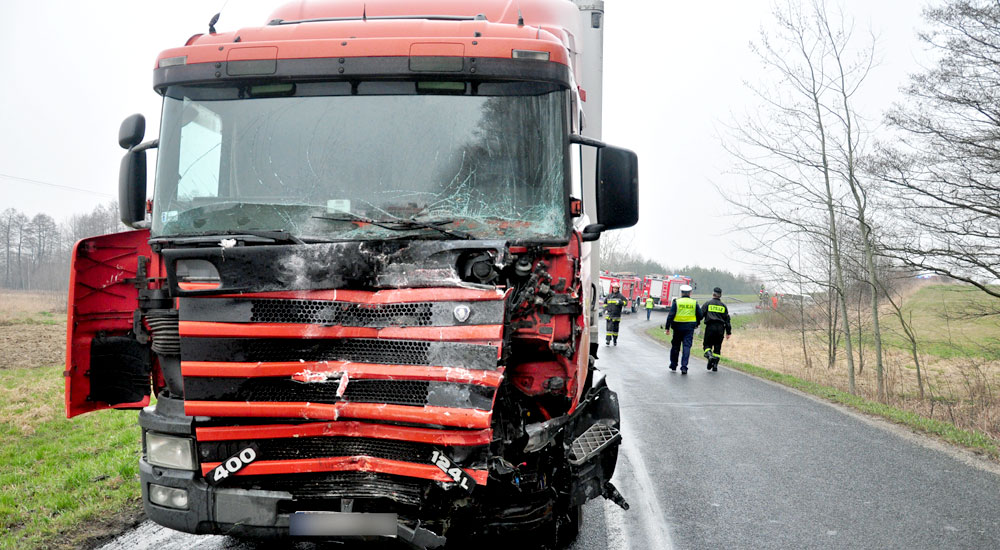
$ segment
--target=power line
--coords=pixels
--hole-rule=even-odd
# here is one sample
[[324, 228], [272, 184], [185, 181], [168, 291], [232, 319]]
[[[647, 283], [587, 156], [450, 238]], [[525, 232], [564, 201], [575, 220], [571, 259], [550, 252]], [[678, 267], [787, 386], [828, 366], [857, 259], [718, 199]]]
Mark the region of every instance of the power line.
[[90, 194], [113, 198], [117, 198], [114, 195], [75, 187], [51, 183], [27, 178], [0, 173], [0, 177], [22, 181], [30, 183], [64, 189]]

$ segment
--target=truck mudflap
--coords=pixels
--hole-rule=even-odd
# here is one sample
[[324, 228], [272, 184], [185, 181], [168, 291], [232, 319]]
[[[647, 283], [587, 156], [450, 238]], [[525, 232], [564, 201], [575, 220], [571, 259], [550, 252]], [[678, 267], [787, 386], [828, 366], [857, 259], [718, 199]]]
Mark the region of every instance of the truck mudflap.
[[568, 426], [567, 457], [573, 476], [569, 497], [569, 506], [576, 506], [598, 496], [602, 496], [613, 501], [624, 509], [629, 509], [627, 503], [610, 481], [614, 473], [621, 439], [620, 428], [620, 410], [617, 394], [608, 387], [604, 376], [595, 377], [594, 385], [581, 405], [578, 414], [573, 415], [575, 421]]
[[571, 473], [567, 504], [571, 507], [579, 506], [591, 499], [602, 496], [613, 501], [624, 509], [628, 509], [628, 504], [610, 481], [615, 471], [619, 446], [621, 441], [620, 427], [620, 412], [617, 394], [608, 388], [605, 377], [598, 375], [574, 414], [527, 426], [528, 440], [524, 451], [530, 452], [543, 449], [551, 444], [562, 444]]

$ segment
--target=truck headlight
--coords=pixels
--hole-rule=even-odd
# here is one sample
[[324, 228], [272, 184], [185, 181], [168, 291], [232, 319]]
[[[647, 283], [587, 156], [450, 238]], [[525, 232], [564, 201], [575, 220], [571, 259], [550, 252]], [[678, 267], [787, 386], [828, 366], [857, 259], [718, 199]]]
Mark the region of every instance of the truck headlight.
[[156, 484], [149, 484], [149, 498], [152, 503], [162, 506], [180, 509], [188, 509], [188, 493], [185, 489], [172, 488]]
[[146, 441], [147, 460], [151, 464], [164, 467], [188, 470], [195, 470], [197, 465], [194, 458], [193, 443], [192, 439], [170, 436], [153, 432], [146, 432]]

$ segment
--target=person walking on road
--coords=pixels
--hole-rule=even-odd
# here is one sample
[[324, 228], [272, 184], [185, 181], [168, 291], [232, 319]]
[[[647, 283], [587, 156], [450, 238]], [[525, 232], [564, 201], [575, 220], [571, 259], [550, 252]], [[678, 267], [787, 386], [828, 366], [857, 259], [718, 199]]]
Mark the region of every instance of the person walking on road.
[[650, 296], [645, 297], [645, 307], [647, 315], [647, 321], [650, 320], [651, 313], [653, 309], [654, 305], [654, 299]]
[[720, 287], [714, 287], [713, 292], [713, 297], [702, 306], [702, 317], [705, 323], [705, 327], [703, 343], [704, 355], [708, 360], [707, 367], [709, 371], [717, 371], [717, 367], [721, 357], [721, 350], [723, 339], [729, 339], [732, 331], [731, 321], [727, 306], [721, 301], [722, 291]]
[[678, 365], [678, 356], [682, 345], [683, 349], [680, 359], [681, 374], [686, 374], [688, 370], [688, 363], [695, 329], [699, 326], [702, 318], [702, 312], [697, 303], [690, 295], [693, 289], [688, 284], [680, 287], [681, 297], [672, 301], [665, 328], [667, 334], [674, 330], [671, 345], [669, 369], [676, 370]]
[[620, 292], [620, 287], [618, 283], [612, 283], [610, 287], [611, 293], [606, 297], [604, 306], [606, 319], [606, 345], [610, 346], [613, 341], [616, 347], [619, 334], [619, 326], [623, 309], [627, 302], [626, 298]]

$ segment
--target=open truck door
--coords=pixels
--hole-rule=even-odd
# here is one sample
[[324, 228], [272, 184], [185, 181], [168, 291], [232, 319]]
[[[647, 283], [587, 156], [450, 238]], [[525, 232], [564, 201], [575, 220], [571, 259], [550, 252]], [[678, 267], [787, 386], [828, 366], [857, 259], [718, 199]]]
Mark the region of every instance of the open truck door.
[[69, 286], [65, 383], [65, 402], [67, 419], [91, 411], [110, 408], [138, 409], [150, 404], [152, 357], [147, 340], [136, 333], [135, 313], [138, 307], [140, 289], [145, 287], [147, 279], [146, 260], [151, 257], [148, 230], [138, 230], [83, 239], [76, 244], [73, 251]]

